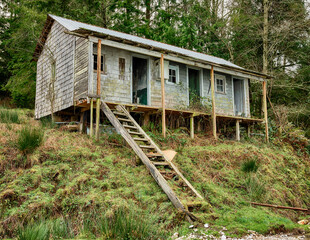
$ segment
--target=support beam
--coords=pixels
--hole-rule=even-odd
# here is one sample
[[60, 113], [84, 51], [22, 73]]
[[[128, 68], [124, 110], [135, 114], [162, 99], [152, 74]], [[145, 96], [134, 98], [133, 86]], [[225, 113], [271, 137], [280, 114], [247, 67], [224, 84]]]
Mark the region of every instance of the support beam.
[[[100, 96], [101, 80], [101, 41], [99, 38], [97, 46], [97, 95]], [[96, 103], [96, 139], [98, 142], [99, 138], [99, 133], [100, 115], [100, 97], [98, 97]]]
[[240, 141], [240, 120], [236, 120], [236, 140], [239, 141]]
[[90, 101], [90, 137], [94, 136], [93, 135], [93, 98], [91, 98]]
[[211, 114], [212, 123], [213, 135], [216, 140], [217, 140], [216, 127], [216, 121], [215, 104], [215, 98], [214, 81], [215, 81], [214, 78], [214, 68], [215, 67], [211, 66], [211, 88], [212, 104], [212, 116]]
[[247, 137], [250, 138], [251, 136], [251, 125], [249, 124], [247, 124]]
[[161, 55], [160, 63], [161, 75], [161, 88], [162, 106], [162, 133], [164, 138], [166, 138], [166, 122], [165, 105], [165, 90], [164, 73], [164, 57], [162, 53]]
[[265, 138], [266, 142], [269, 142], [269, 138], [268, 125], [268, 120], [267, 103], [267, 86], [266, 86], [267, 84], [265, 80], [263, 83], [263, 109], [264, 115], [265, 131]]
[[194, 138], [194, 117], [192, 114], [190, 117], [190, 136], [193, 140]]
[[150, 120], [150, 113], [149, 112], [145, 112], [143, 118], [143, 126], [147, 126], [149, 124]]

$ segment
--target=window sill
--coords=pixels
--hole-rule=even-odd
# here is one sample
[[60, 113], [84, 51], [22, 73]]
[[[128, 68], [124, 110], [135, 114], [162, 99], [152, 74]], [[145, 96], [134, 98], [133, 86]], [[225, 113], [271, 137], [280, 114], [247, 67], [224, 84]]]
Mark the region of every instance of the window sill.
[[224, 95], [228, 95], [227, 94], [226, 92], [221, 92], [215, 91], [215, 93]]

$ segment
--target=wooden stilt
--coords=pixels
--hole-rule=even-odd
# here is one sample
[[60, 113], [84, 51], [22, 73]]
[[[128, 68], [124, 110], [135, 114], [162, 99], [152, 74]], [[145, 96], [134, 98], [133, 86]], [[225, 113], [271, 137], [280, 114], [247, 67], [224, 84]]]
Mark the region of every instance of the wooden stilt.
[[162, 133], [164, 138], [166, 138], [166, 122], [165, 105], [165, 90], [164, 73], [164, 57], [162, 53], [161, 55], [160, 63], [161, 75], [161, 85], [162, 109]]
[[193, 140], [194, 138], [194, 117], [195, 116], [191, 115], [190, 120], [190, 136]]
[[80, 133], [84, 133], [85, 130], [84, 127], [85, 126], [84, 119], [85, 112], [82, 112], [80, 115], [79, 131]]
[[263, 108], [264, 114], [265, 130], [265, 138], [266, 142], [269, 142], [269, 138], [268, 125], [268, 120], [267, 103], [267, 88], [266, 83], [267, 85], [266, 81], [263, 81]]
[[250, 138], [251, 136], [251, 125], [249, 124], [247, 124], [247, 137]]
[[202, 119], [199, 119], [197, 123], [197, 131], [198, 133], [201, 132], [201, 125]]
[[147, 126], [149, 124], [150, 120], [150, 114], [147, 112], [145, 112], [143, 118], [143, 126]]
[[212, 123], [213, 135], [215, 139], [217, 139], [216, 128], [216, 120], [215, 105], [215, 101], [214, 84], [214, 69], [212, 65], [211, 68], [211, 87], [212, 103], [212, 114], [211, 119], [212, 117]]
[[239, 141], [240, 141], [240, 120], [236, 120], [236, 140]]
[[91, 138], [93, 135], [93, 98], [91, 98], [90, 101], [91, 101], [90, 104], [90, 134], [89, 134]]
[[96, 103], [96, 139], [98, 142], [100, 134], [99, 133], [100, 117], [100, 98], [97, 98]]
[[[99, 38], [97, 46], [97, 95], [100, 96], [101, 80], [101, 41]], [[100, 115], [100, 98], [97, 98], [96, 105], [96, 139], [98, 142], [99, 138], [99, 133]]]

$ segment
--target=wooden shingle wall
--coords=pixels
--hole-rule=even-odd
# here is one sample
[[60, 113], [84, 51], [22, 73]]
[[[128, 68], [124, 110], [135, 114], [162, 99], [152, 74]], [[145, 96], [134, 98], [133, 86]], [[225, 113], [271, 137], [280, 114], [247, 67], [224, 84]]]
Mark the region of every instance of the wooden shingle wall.
[[[105, 67], [106, 73], [101, 73], [101, 96], [103, 100], [112, 102], [125, 103], [131, 104], [131, 69], [132, 55], [130, 52], [102, 45], [101, 52], [102, 55], [105, 55]], [[91, 67], [92, 82], [90, 85], [89, 93], [96, 94], [97, 79], [96, 70], [93, 70], [93, 56], [90, 61]], [[119, 60], [121, 58], [125, 59], [124, 66], [125, 64], [124, 73], [120, 79], [120, 75]], [[97, 49], [95, 46], [93, 49], [93, 53], [97, 53]]]
[[[179, 67], [179, 84], [169, 83], [165, 82], [165, 103], [167, 108], [177, 108], [179, 109], [187, 106], [188, 102], [188, 95], [187, 76], [186, 78], [187, 72], [186, 65], [179, 63], [169, 62], [170, 65], [177, 66]], [[161, 83], [160, 79], [156, 78], [158, 69], [156, 65], [156, 59], [154, 58], [151, 62], [152, 69], [151, 91], [151, 100], [152, 106], [161, 107]]]
[[[60, 111], [73, 105], [74, 75], [74, 63], [75, 41], [75, 37], [64, 33], [65, 28], [55, 21], [53, 25], [46, 41], [42, 52], [38, 60], [37, 65], [36, 95], [35, 112], [35, 118], [40, 118], [51, 114], [51, 100], [54, 92], [54, 99], [53, 104], [54, 112]], [[56, 79], [52, 88], [51, 80], [51, 69], [53, 58], [56, 62]]]
[[82, 38], [78, 38], [77, 36], [75, 44], [75, 52], [74, 69], [75, 73], [74, 92], [74, 99], [75, 101], [83, 98], [86, 98], [88, 93], [88, 65], [89, 61], [88, 56], [89, 47], [88, 43], [88, 39]]

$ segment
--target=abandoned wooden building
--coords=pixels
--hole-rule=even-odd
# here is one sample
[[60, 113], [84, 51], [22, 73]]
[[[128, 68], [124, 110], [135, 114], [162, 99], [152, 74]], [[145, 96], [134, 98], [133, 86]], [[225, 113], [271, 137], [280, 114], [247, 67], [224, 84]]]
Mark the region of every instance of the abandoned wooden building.
[[[71, 119], [80, 117], [82, 122], [93, 125], [93, 109], [97, 98], [102, 100], [112, 108], [120, 104], [124, 106], [131, 112], [140, 113], [144, 118], [142, 122], [146, 125], [154, 116], [159, 116], [164, 134], [166, 133], [166, 126], [168, 120], [168, 127], [180, 127], [179, 117], [186, 119], [192, 138], [195, 130], [200, 131], [208, 125], [212, 131], [215, 138], [217, 137], [217, 124], [228, 119], [235, 122], [237, 131], [236, 137], [240, 140], [239, 131], [239, 124], [249, 124], [258, 123], [265, 124], [266, 134], [268, 140], [267, 106], [266, 101], [266, 82], [270, 77], [266, 75], [245, 69], [223, 59], [151, 40], [83, 23], [48, 14], [45, 25], [35, 50], [34, 57], [37, 62], [37, 71], [35, 113], [37, 119], [50, 115], [52, 112], [57, 116], [71, 115]], [[249, 81], [261, 81], [262, 85], [264, 118], [251, 118], [250, 110]], [[201, 106], [211, 106], [205, 110], [192, 108], [192, 101], [198, 101]], [[177, 121], [170, 121], [171, 117]]]
[[[82, 131], [87, 124], [92, 137], [95, 116], [96, 139], [99, 139], [99, 126], [101, 120], [108, 119], [142, 161], [158, 184], [176, 208], [191, 222], [198, 220], [192, 211], [200, 208], [205, 201], [202, 195], [197, 191], [140, 126], [139, 121], [147, 124], [152, 121], [161, 123], [162, 132], [165, 137], [167, 121], [169, 128], [179, 127], [183, 124], [189, 128], [191, 137], [194, 137], [194, 132], [209, 129], [217, 139], [217, 125], [226, 120], [236, 122], [236, 138], [240, 139], [239, 124], [264, 123], [266, 131], [266, 140], [268, 140], [267, 108], [266, 99], [266, 82], [269, 76], [244, 69], [228, 61], [215, 57], [135, 36], [55, 16], [49, 14], [35, 51], [34, 58], [37, 62], [37, 70], [35, 115], [37, 119], [50, 115], [71, 121], [79, 119]], [[264, 119], [251, 118], [249, 98], [249, 84], [251, 80], [262, 82]], [[142, 121], [136, 117], [144, 117]], [[194, 104], [199, 105], [198, 111]], [[200, 106], [211, 106], [205, 108]]]

